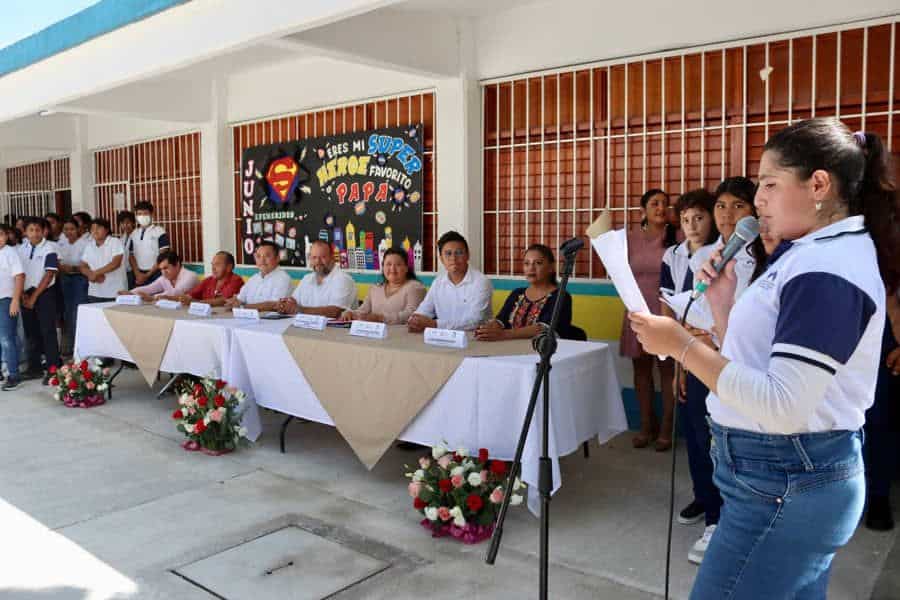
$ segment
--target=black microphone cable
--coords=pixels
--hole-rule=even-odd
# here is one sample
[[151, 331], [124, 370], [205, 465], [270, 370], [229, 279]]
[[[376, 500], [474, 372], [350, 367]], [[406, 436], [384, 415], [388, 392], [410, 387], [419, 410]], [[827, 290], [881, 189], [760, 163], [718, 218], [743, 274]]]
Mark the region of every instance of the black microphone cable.
[[[676, 434], [677, 424], [677, 412], [679, 400], [679, 391], [678, 386], [682, 371], [682, 365], [673, 357], [675, 361], [674, 396], [674, 401], [672, 423], [672, 431], [669, 432], [672, 443], [672, 452], [669, 497], [669, 505], [667, 535], [665, 575], [665, 591], [664, 596], [665, 600], [669, 600], [671, 557], [672, 538], [674, 517], [675, 497], [676, 460], [677, 454], [677, 438]], [[680, 322], [681, 327], [685, 326], [689, 311], [696, 299], [692, 296], [686, 306]]]

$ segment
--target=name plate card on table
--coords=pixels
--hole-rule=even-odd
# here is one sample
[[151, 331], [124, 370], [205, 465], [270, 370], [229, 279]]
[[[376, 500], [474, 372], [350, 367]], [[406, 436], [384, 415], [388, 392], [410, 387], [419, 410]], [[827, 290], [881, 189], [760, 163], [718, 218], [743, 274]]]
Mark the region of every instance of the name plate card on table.
[[126, 294], [117, 296], [115, 301], [117, 305], [138, 306], [142, 305], [142, 300], [140, 296], [133, 294]]
[[169, 310], [175, 310], [180, 308], [181, 306], [180, 302], [164, 299], [160, 299], [155, 303], [158, 308]]
[[387, 336], [387, 327], [385, 323], [373, 322], [354, 320], [349, 331], [350, 335], [375, 339], [385, 339]]
[[424, 342], [431, 345], [463, 349], [467, 348], [468, 342], [466, 331], [434, 328], [426, 328], [424, 334]]
[[233, 317], [237, 319], [242, 319], [260, 321], [260, 315], [258, 309], [233, 308]]
[[212, 316], [212, 307], [210, 304], [199, 302], [192, 302], [189, 307], [188, 313], [194, 316], [204, 317]]
[[324, 331], [328, 321], [327, 317], [321, 315], [301, 314], [294, 316], [292, 326], [299, 328], [320, 331]]

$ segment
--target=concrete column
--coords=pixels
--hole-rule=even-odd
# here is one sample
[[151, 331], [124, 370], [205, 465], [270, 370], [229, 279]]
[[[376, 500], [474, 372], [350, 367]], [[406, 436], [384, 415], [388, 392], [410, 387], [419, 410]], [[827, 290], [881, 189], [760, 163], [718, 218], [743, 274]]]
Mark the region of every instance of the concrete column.
[[210, 120], [201, 127], [201, 179], [202, 221], [204, 266], [207, 270], [213, 254], [221, 250], [235, 251], [235, 245], [231, 166], [232, 148], [232, 140], [227, 121], [227, 80], [221, 76], [213, 80], [210, 92]]
[[459, 231], [469, 242], [472, 265], [482, 268], [482, 205], [480, 137], [481, 133], [481, 93], [475, 74], [475, 54], [473, 28], [471, 21], [467, 19], [459, 21], [457, 49], [460, 54], [460, 76], [438, 81], [436, 88], [436, 127], [438, 164], [436, 177], [438, 206], [438, 235], [452, 229]]
[[74, 141], [73, 150], [70, 156], [70, 177], [72, 212], [86, 211], [93, 215], [95, 211], [95, 197], [93, 187], [94, 182], [93, 175], [93, 156], [91, 151], [87, 146], [88, 117], [83, 115], [74, 115]]

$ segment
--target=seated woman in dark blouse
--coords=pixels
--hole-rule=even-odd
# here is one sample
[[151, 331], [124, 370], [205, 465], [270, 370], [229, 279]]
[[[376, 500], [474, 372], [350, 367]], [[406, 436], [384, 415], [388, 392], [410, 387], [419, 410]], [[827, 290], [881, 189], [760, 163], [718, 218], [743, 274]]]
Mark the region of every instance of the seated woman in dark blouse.
[[[524, 258], [524, 273], [529, 283], [528, 287], [518, 288], [512, 291], [495, 319], [477, 328], [475, 332], [476, 339], [486, 341], [532, 338], [548, 328], [558, 293], [554, 255], [550, 248], [541, 244], [534, 244], [526, 250]], [[559, 336], [565, 338], [569, 336], [572, 317], [572, 302], [570, 294], [566, 293], [562, 298], [562, 305], [557, 329]]]

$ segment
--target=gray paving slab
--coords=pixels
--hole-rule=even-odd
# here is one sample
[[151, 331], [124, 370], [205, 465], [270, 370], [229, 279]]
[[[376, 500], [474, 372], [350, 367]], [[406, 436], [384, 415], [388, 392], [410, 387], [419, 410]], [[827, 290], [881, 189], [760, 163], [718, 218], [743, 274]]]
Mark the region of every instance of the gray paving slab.
[[[216, 597], [178, 575], [175, 571], [284, 527], [299, 526], [342, 548], [386, 562], [390, 567], [339, 593], [334, 598], [519, 598], [536, 596], [538, 521], [523, 509], [512, 510], [496, 567], [483, 565], [485, 545], [465, 546], [451, 540], [434, 540], [422, 530], [405, 489], [402, 464], [414, 462], [418, 454], [392, 448], [370, 473], [332, 427], [300, 422], [289, 428], [287, 454], [278, 451], [277, 431], [283, 417], [264, 412], [265, 434], [255, 446], [221, 458], [183, 452], [169, 416], [174, 406], [174, 398], [156, 399], [135, 373], [126, 373], [111, 404], [91, 410], [66, 409], [50, 399], [45, 389], [30, 382], [16, 393], [0, 395], [0, 527], [10, 542], [0, 546], [0, 599], [77, 598], [207, 599]], [[595, 442], [588, 461], [577, 454], [562, 460], [563, 487], [551, 504], [551, 597], [649, 599], [662, 593], [669, 455], [632, 449], [625, 435], [600, 448]], [[883, 569], [898, 568], [888, 557], [897, 534], [876, 534], [861, 528], [836, 560], [829, 598], [868, 598], [880, 574], [879, 590], [891, 590]], [[676, 598], [686, 598], [696, 571], [685, 555], [703, 526], [675, 526], [672, 590]], [[678, 505], [690, 500], [690, 486], [683, 454], [679, 456]]]

